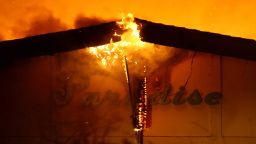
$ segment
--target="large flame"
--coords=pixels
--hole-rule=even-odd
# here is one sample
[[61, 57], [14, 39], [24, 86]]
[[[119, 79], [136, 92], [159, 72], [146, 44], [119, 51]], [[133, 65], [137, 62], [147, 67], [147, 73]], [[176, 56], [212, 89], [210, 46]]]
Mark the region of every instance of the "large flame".
[[113, 66], [119, 61], [123, 61], [125, 59], [130, 61], [128, 62], [132, 62], [136, 64], [137, 64], [137, 61], [133, 59], [132, 53], [136, 52], [137, 50], [143, 48], [145, 44], [145, 43], [141, 41], [140, 34], [139, 25], [134, 22], [134, 16], [130, 13], [126, 15], [128, 16], [123, 17], [121, 21], [120, 21], [116, 23], [120, 26], [119, 27], [127, 31], [120, 35], [116, 33], [115, 32], [115, 36], [119, 36], [121, 37], [121, 41], [114, 43], [113, 43], [111, 39], [109, 44], [95, 47], [91, 47], [89, 48], [89, 52], [97, 57], [100, 61], [102, 65], [102, 66], [106, 67]]
[[[128, 66], [127, 62], [137, 64], [140, 57], [136, 55], [136, 51], [140, 50], [144, 48], [145, 48], [146, 43], [142, 42], [141, 39], [140, 34], [139, 25], [134, 22], [134, 17], [130, 12], [127, 16], [123, 17], [121, 21], [117, 23], [121, 29], [126, 30], [126, 32], [119, 36], [116, 32], [114, 36], [118, 36], [122, 37], [120, 42], [113, 43], [111, 39], [110, 44], [105, 45], [96, 47], [91, 47], [89, 50], [90, 53], [95, 55], [96, 57], [100, 59], [102, 65], [105, 67], [113, 66], [114, 65], [118, 62], [122, 62], [124, 66], [124, 69], [126, 76], [127, 83], [129, 87], [129, 94], [132, 94], [131, 90], [129, 77]], [[144, 127], [146, 127], [146, 123], [147, 111], [145, 111], [147, 104], [146, 105], [143, 100], [136, 107], [136, 121], [138, 121], [137, 125], [134, 129], [134, 131], [139, 131], [143, 130]], [[139, 99], [143, 99], [147, 103], [146, 76], [143, 82], [143, 94], [141, 98]], [[143, 63], [143, 69], [144, 75], [146, 75], [145, 63]]]

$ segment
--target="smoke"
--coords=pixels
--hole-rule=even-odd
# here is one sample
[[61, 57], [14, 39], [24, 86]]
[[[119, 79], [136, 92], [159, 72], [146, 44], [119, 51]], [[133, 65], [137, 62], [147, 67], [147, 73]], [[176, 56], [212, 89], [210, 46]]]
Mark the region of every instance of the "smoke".
[[[119, 69], [124, 65], [119, 64], [118, 68], [107, 71], [100, 68], [96, 61], [97, 59], [93, 58], [90, 54], [86, 53], [82, 50], [63, 54], [58, 54], [55, 56], [58, 66], [56, 74], [57, 79], [63, 79], [58, 83], [65, 83], [62, 81], [66, 81], [66, 78], [72, 76], [69, 82], [73, 83], [69, 85], [74, 87], [72, 91], [76, 91], [78, 87], [83, 88], [87, 88], [89, 84], [88, 80], [90, 75], [103, 75], [106, 77], [111, 77], [115, 80], [120, 80], [121, 77], [124, 77], [124, 73], [123, 68]], [[144, 49], [128, 53], [132, 55], [132, 58], [139, 64], [135, 64], [131, 62], [129, 63], [129, 67], [131, 74], [138, 75], [143, 75], [144, 73], [143, 66], [146, 65], [148, 74], [153, 73], [164, 66], [165, 64], [167, 68], [170, 65], [174, 65], [184, 60], [186, 57], [187, 52], [168, 47], [157, 45], [150, 44], [146, 44]], [[61, 19], [54, 16], [52, 12], [45, 8], [28, 8], [28, 11], [36, 11], [27, 19], [20, 20], [21, 25], [17, 25], [12, 29], [14, 37], [23, 37], [30, 36], [52, 32], [60, 31], [68, 29], [67, 25], [61, 21]], [[75, 19], [73, 24], [75, 28], [77, 28], [94, 25], [95, 25], [109, 21], [100, 17], [92, 16], [86, 16], [82, 14], [78, 14]], [[82, 67], [89, 67], [86, 71], [81, 70]], [[133, 47], [132, 49], [137, 49]], [[83, 84], [83, 86], [80, 85]]]
[[84, 16], [83, 14], [79, 14], [76, 18], [74, 23], [74, 27], [77, 28], [85, 27], [99, 24], [106, 22], [107, 22], [107, 21], [99, 17], [92, 17]]
[[[151, 95], [157, 90], [155, 89], [162, 89], [169, 83], [171, 79], [171, 75], [172, 71], [175, 67], [177, 65], [182, 62], [191, 58], [191, 55], [189, 51], [165, 46], [150, 44], [146, 43], [143, 48], [131, 53], [133, 60], [137, 61], [136, 65], [132, 62], [128, 63], [130, 77], [142, 77], [146, 76], [147, 78], [147, 86], [148, 94]], [[144, 66], [146, 66], [146, 74], [144, 71]]]
[[174, 66], [192, 57], [190, 55], [191, 51], [177, 48], [171, 48], [173, 49], [172, 52], [172, 56], [170, 56], [170, 58], [168, 60], [168, 64]]
[[[120, 130], [115, 126], [124, 121], [123, 118], [129, 119], [127, 112], [122, 115], [122, 110], [118, 110], [110, 104], [101, 104], [101, 107], [93, 106], [89, 108], [87, 107], [81, 110], [81, 104], [83, 99], [89, 101], [87, 92], [99, 92], [105, 101], [109, 102], [111, 98], [111, 94], [106, 96], [102, 94], [110, 89], [122, 95], [118, 98], [122, 99], [126, 96], [125, 91], [126, 84], [123, 80], [123, 87], [120, 81], [125, 79], [123, 68], [119, 67], [109, 73], [100, 68], [95, 59], [83, 50], [71, 52], [56, 55], [52, 57], [52, 73], [53, 77], [52, 84], [52, 96], [57, 110], [62, 110], [69, 113], [69, 120], [77, 120], [76, 117], [81, 116], [80, 121], [88, 121], [90, 125], [82, 128], [81, 134], [94, 135], [95, 132], [102, 133], [104, 137], [111, 133], [111, 130]], [[177, 63], [182, 60], [183, 55], [182, 52], [178, 52], [172, 48], [156, 45], [148, 44], [144, 49], [131, 53], [137, 60], [142, 67], [129, 63], [129, 67], [132, 73], [139, 74], [143, 73], [143, 64], [148, 65], [148, 72], [152, 73], [161, 69], [168, 67], [167, 63], [171, 60], [176, 60], [169, 63]], [[13, 34], [17, 37], [23, 37], [65, 30], [69, 27], [64, 23], [60, 19], [53, 15], [51, 11], [47, 10], [47, 11], [38, 12], [27, 21], [21, 22], [25, 25], [17, 25], [13, 30]], [[74, 22], [74, 27], [76, 28], [98, 24], [107, 21], [98, 17], [87, 17], [81, 14], [77, 16]], [[60, 128], [64, 127], [58, 125]], [[65, 110], [61, 109], [65, 107]], [[103, 115], [104, 119], [101, 119]], [[124, 143], [128, 143], [125, 140]], [[129, 124], [129, 120], [127, 120]]]
[[44, 11], [39, 12], [33, 16], [31, 16], [32, 18], [28, 21], [20, 20], [20, 23], [22, 23], [25, 25], [16, 25], [13, 29], [12, 31], [14, 36], [17, 37], [21, 37], [32, 36], [36, 35], [43, 34], [65, 30], [67, 29], [67, 26], [63, 23], [62, 23], [60, 19], [53, 16], [52, 12], [51, 12], [48, 10]]
[[[144, 66], [146, 66], [147, 72], [147, 74], [153, 73], [158, 70], [158, 69], [164, 65], [167, 67], [170, 66], [174, 66], [179, 63], [183, 61], [187, 58], [188, 54], [188, 51], [183, 50], [171, 47], [164, 46], [146, 43], [143, 48], [139, 49], [135, 51], [129, 52], [130, 57], [128, 58], [132, 61], [136, 61], [136, 64], [131, 62], [129, 64], [131, 74], [132, 73], [135, 75], [144, 75]], [[136, 48], [131, 48], [134, 49]]]
[[[89, 127], [82, 127], [81, 133], [89, 135], [93, 135], [97, 132], [98, 133], [104, 133], [101, 135], [105, 136], [113, 130], [114, 130], [113, 125], [123, 120], [117, 114], [122, 113], [118, 110], [117, 112], [109, 111], [112, 105], [93, 106], [89, 108], [87, 107], [84, 108], [81, 106], [84, 98], [85, 100], [88, 96], [87, 92], [95, 92], [91, 90], [97, 87], [96, 92], [104, 92], [108, 89], [113, 89], [117, 84], [115, 86], [111, 87], [100, 88], [100, 83], [91, 77], [94, 75], [99, 75], [101, 82], [103, 78], [107, 79], [109, 76], [97, 67], [96, 63], [94, 58], [83, 50], [57, 54], [53, 56], [49, 57], [41, 57], [40, 60], [50, 59], [49, 67], [51, 68], [51, 74], [52, 80], [50, 85], [52, 89], [50, 97], [54, 106], [56, 117], [62, 112], [66, 112], [70, 115], [65, 122], [71, 119], [76, 121], [79, 116], [82, 118], [78, 120], [80, 121], [89, 122]], [[31, 36], [53, 32], [65, 30], [69, 28], [66, 24], [62, 22], [60, 18], [54, 16], [52, 12], [48, 10], [42, 9], [42, 11], [38, 11], [32, 16], [28, 19], [23, 19], [18, 22], [21, 23], [12, 28], [12, 33], [15, 38]], [[79, 14], [74, 22], [74, 27], [79, 28], [77, 27], [88, 26], [98, 24], [104, 22], [102, 19], [94, 17], [86, 17]], [[66, 128], [58, 123], [56, 123], [57, 127]], [[109, 79], [110, 83], [116, 80]], [[107, 102], [109, 97], [104, 95], [107, 99], [106, 100]], [[31, 59], [30, 62], [34, 62], [34, 59]], [[62, 121], [59, 118], [58, 121]], [[111, 126], [109, 122], [113, 124]], [[104, 119], [101, 117], [104, 116]]]
[[43, 34], [51, 32], [61, 31], [66, 29], [66, 26], [59, 20], [61, 19], [56, 18], [51, 14], [47, 14], [49, 15], [40, 16], [36, 17], [39, 19], [34, 19], [31, 23], [30, 28], [24, 32], [26, 36], [31, 36], [36, 35]]

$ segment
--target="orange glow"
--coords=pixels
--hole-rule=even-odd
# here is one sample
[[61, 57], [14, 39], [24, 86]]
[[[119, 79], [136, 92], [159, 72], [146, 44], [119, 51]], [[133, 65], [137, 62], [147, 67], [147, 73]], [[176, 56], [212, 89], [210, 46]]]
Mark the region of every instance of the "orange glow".
[[60, 19], [69, 28], [73, 28], [74, 20], [79, 13], [89, 17], [96, 16], [105, 19], [109, 19], [114, 18], [122, 12], [131, 12], [137, 17], [156, 22], [167, 24], [213, 32], [230, 35], [256, 39], [256, 32], [255, 23], [256, 25], [255, 9], [256, 1], [252, 0], [224, 0], [226, 1], [218, 0], [193, 0], [189, 1], [169, 0], [162, 0], [158, 2], [145, 0], [137, 1], [110, 0], [108, 1], [97, 1], [79, 0], [75, 1], [67, 0], [58, 0], [54, 1], [50, 0], [41, 0], [39, 4], [37, 0], [17, 0], [7, 1], [1, 0], [0, 11], [0, 21], [1, 25], [0, 30], [1, 35], [6, 39], [17, 38], [12, 35], [13, 27], [18, 25], [20, 29], [27, 29], [34, 16], [44, 13], [47, 10], [51, 12], [55, 17]]
[[145, 43], [141, 41], [139, 27], [134, 21], [134, 16], [130, 13], [126, 15], [128, 16], [124, 16], [121, 21], [116, 22], [119, 26], [119, 27], [127, 31], [121, 35], [115, 33], [115, 36], [120, 36], [122, 41], [114, 43], [110, 39], [110, 44], [95, 47], [91, 47], [89, 48], [89, 52], [94, 55], [100, 60], [102, 65], [105, 67], [111, 66], [115, 65], [118, 61], [122, 61], [124, 58], [136, 64], [139, 63], [135, 60], [132, 60], [132, 53], [138, 51], [136, 50], [144, 48]]

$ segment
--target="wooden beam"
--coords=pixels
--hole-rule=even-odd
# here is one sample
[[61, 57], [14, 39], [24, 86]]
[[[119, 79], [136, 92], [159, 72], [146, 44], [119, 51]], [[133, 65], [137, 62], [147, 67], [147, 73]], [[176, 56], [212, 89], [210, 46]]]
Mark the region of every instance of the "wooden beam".
[[140, 34], [143, 41], [156, 44], [185, 49], [195, 51], [197, 51], [226, 56], [234, 57], [243, 59], [252, 60], [256, 60], [256, 42], [255, 40], [236, 37], [214, 33], [207, 32], [179, 27], [157, 23], [152, 22], [140, 19], [136, 19], [137, 23], [142, 24], [142, 28]]
[[115, 41], [119, 41], [121, 37], [113, 37], [115, 31], [121, 30], [115, 22], [106, 23], [94, 26], [86, 27], [64, 31], [34, 36], [24, 38], [20, 39], [5, 41], [0, 42], [0, 64], [7, 64], [13, 61], [25, 58], [35, 57], [45, 55], [52, 55], [58, 53], [76, 50], [82, 48], [95, 46], [107, 44], [109, 43], [111, 38]]

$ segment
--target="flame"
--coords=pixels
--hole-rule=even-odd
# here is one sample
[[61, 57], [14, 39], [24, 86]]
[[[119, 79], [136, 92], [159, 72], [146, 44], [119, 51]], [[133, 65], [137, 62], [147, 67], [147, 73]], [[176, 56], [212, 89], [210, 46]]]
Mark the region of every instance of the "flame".
[[[114, 36], [119, 36], [121, 37], [121, 41], [114, 43], [113, 43], [111, 39], [109, 44], [96, 47], [91, 47], [89, 48], [89, 52], [94, 55], [99, 59], [101, 64], [106, 68], [110, 66], [114, 66], [117, 62], [122, 62], [126, 76], [126, 78], [128, 86], [130, 86], [129, 73], [128, 70], [128, 66], [127, 62], [131, 62], [136, 65], [139, 63], [136, 59], [140, 59], [136, 53], [139, 49], [140, 50], [147, 47], [145, 47], [146, 43], [142, 42], [141, 39], [140, 34], [139, 25], [134, 22], [134, 16], [130, 13], [129, 13], [118, 22], [117, 23], [121, 29], [125, 30], [125, 32], [121, 35], [115, 33]], [[138, 120], [138, 124], [134, 129], [134, 131], [139, 131], [144, 130], [142, 129], [146, 127], [146, 122], [147, 112], [145, 111], [146, 105], [145, 103], [139, 103], [138, 107], [137, 108], [137, 115], [136, 119]], [[142, 99], [147, 99], [146, 81], [146, 77], [144, 80], [143, 87], [143, 94], [144, 92]], [[143, 72], [146, 73], [146, 68], [144, 64], [144, 68]], [[131, 94], [131, 91], [128, 92]], [[147, 103], [147, 100], [144, 101]]]
[[99, 59], [101, 64], [105, 67], [114, 66], [118, 61], [122, 61], [125, 59], [131, 61], [135, 64], [139, 63], [135, 60], [132, 61], [132, 53], [144, 47], [145, 43], [141, 41], [139, 26], [139, 25], [134, 22], [134, 18], [133, 14], [129, 13], [127, 15], [122, 18], [122, 20], [117, 22], [118, 26], [122, 29], [127, 31], [122, 34], [122, 35], [115, 33], [114, 36], [119, 36], [121, 37], [121, 41], [114, 43], [113, 44], [112, 39], [111, 39], [109, 44], [104, 45], [95, 47], [90, 47], [88, 52], [94, 55]]

